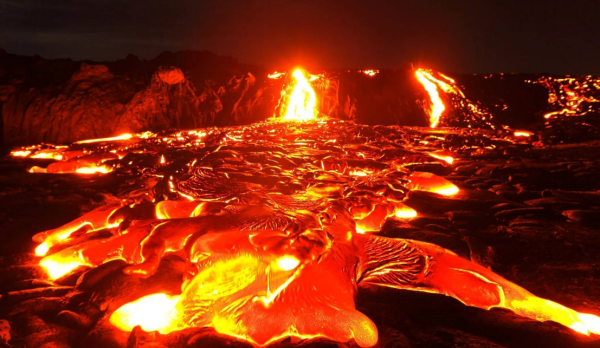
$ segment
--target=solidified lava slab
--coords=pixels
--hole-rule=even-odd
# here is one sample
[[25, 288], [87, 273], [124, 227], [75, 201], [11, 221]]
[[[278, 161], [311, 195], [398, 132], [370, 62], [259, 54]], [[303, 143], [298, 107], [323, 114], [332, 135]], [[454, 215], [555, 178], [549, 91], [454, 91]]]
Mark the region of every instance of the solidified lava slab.
[[[28, 241], [35, 233], [59, 227], [92, 209], [125, 201], [132, 206], [127, 223], [156, 219], [154, 205], [163, 202], [226, 202], [230, 204], [257, 202], [293, 211], [317, 209], [310, 204], [284, 198], [310, 194], [311, 199], [343, 202], [369, 234], [396, 239], [410, 239], [439, 245], [490, 269], [536, 294], [583, 312], [600, 313], [598, 230], [600, 156], [595, 143], [559, 148], [534, 147], [520, 140], [498, 139], [486, 132], [451, 129], [434, 130], [418, 128], [367, 126], [333, 120], [310, 123], [264, 123], [251, 126], [151, 134], [122, 140], [75, 144], [67, 148], [32, 148], [31, 152], [62, 152], [61, 161], [13, 160], [2, 162], [3, 214], [10, 219], [2, 223], [4, 247], [1, 272], [3, 292], [1, 316], [10, 322], [13, 346], [90, 346], [167, 347], [248, 345], [205, 328], [190, 328], [165, 335], [134, 329], [130, 335], [108, 324], [108, 313], [125, 303], [155, 292], [179, 293], [185, 272], [185, 253], [175, 252], [164, 255], [155, 273], [149, 277], [137, 277], [124, 274], [125, 262], [118, 260], [102, 263], [95, 268], [81, 267], [55, 280], [48, 278], [32, 251], [36, 245]], [[478, 346], [483, 347], [529, 347], [533, 345], [561, 347], [593, 347], [597, 342], [554, 323], [530, 321], [503, 310], [486, 311], [468, 307], [448, 297], [367, 286], [358, 291], [355, 306], [373, 320], [379, 329], [379, 346], [432, 347]], [[452, 195], [439, 195], [434, 188], [416, 186], [408, 179], [416, 172], [433, 174], [455, 184], [461, 191]], [[75, 233], [69, 243], [52, 245], [49, 255], [91, 240], [101, 240], [124, 228], [120, 226], [87, 233]], [[373, 225], [363, 220], [376, 212], [376, 206], [392, 203], [406, 205], [418, 212], [409, 218], [387, 213]], [[104, 166], [108, 173], [91, 175], [23, 173], [32, 166], [74, 169]], [[347, 345], [320, 338], [302, 341], [287, 338], [274, 345], [293, 346]], [[279, 228], [287, 221], [283, 218], [270, 222]], [[145, 203], [152, 204], [150, 214]]]

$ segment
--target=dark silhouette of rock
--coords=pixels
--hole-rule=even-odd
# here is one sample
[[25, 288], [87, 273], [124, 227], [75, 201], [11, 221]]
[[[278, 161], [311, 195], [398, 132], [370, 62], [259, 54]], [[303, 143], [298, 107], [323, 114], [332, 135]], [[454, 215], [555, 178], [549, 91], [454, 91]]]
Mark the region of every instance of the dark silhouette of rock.
[[118, 117], [123, 113], [126, 105], [135, 94], [136, 86], [134, 82], [123, 77], [115, 77], [106, 66], [98, 65], [93, 66], [86, 63], [81, 63], [81, 68], [77, 71], [66, 82], [45, 86], [35, 86], [27, 87], [27, 83], [18, 84], [14, 85], [16, 89], [2, 105], [4, 141], [8, 143], [20, 143], [43, 142], [60, 143], [71, 142], [82, 139], [106, 136], [114, 130]]
[[[265, 93], [264, 81], [257, 82], [254, 74], [258, 73], [266, 78], [266, 73], [259, 68], [240, 64], [230, 57], [221, 57], [208, 52], [185, 51], [176, 53], [164, 52], [151, 61], [141, 60], [132, 55], [122, 60], [100, 64], [89, 62], [75, 62], [67, 59], [47, 60], [40, 57], [26, 57], [7, 54], [0, 55], [0, 127], [2, 143], [12, 145], [32, 143], [67, 143], [83, 139], [111, 136], [123, 133], [170, 128], [195, 128], [207, 126], [247, 123], [265, 119], [272, 116], [273, 103], [277, 101], [271, 93]], [[195, 86], [201, 86], [201, 90], [196, 90]]]
[[148, 88], [137, 93], [126, 106], [125, 110], [118, 118], [118, 124], [115, 128], [116, 132], [138, 132], [151, 129], [162, 129], [174, 127], [181, 128], [191, 128], [204, 126], [205, 124], [202, 114], [199, 109], [199, 101], [190, 82], [186, 79], [181, 70], [175, 67], [161, 67], [154, 75]]
[[[268, 70], [255, 66], [243, 64], [230, 57], [219, 56], [206, 51], [163, 52], [154, 59], [144, 60], [130, 54], [126, 58], [112, 62], [75, 61], [68, 59], [47, 59], [37, 56], [19, 56], [0, 51], [0, 144], [12, 146], [43, 142], [52, 143], [67, 143], [79, 140], [111, 136], [123, 133], [170, 128], [191, 128], [247, 124], [268, 119], [281, 111], [278, 107], [283, 87], [294, 82], [290, 73], [281, 79], [268, 79]], [[540, 139], [545, 143], [576, 142], [600, 138], [600, 118], [595, 111], [583, 117], [569, 117], [553, 120], [544, 127], [543, 113], [549, 111], [549, 93], [545, 86], [530, 82], [544, 75], [510, 74], [489, 75], [453, 75], [464, 97], [439, 92], [445, 108], [439, 125], [501, 129], [500, 125], [540, 130]], [[408, 65], [397, 69], [383, 70], [372, 77], [356, 70], [329, 71], [310, 81], [318, 97], [317, 107], [321, 114], [366, 124], [429, 126], [430, 96], [416, 78], [412, 67]], [[475, 115], [474, 109], [485, 111]], [[464, 96], [474, 103], [468, 104]], [[487, 185], [476, 183], [483, 189]]]

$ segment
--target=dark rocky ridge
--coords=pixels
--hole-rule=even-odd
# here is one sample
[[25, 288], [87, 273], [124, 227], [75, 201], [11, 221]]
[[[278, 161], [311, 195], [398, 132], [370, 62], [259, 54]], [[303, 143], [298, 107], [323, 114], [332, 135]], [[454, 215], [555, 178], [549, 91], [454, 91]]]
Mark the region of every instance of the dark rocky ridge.
[[4, 53], [0, 54], [0, 108], [2, 112], [2, 131], [4, 143], [11, 144], [36, 143], [42, 142], [65, 143], [87, 138], [101, 137], [126, 132], [134, 132], [172, 127], [187, 128], [216, 125], [241, 124], [268, 117], [264, 112], [255, 111], [263, 106], [263, 100], [272, 103], [278, 101], [265, 90], [265, 82], [257, 83], [255, 76], [266, 76], [266, 72], [259, 68], [240, 64], [228, 57], [220, 57], [208, 52], [187, 52], [165, 53], [150, 61], [140, 60], [133, 56], [114, 62], [100, 63], [71, 61], [67, 59], [47, 60], [40, 57], [23, 57]]
[[[278, 104], [282, 87], [289, 82], [289, 77], [277, 80], [269, 79], [264, 68], [239, 63], [231, 57], [223, 57], [204, 51], [165, 52], [150, 60], [141, 60], [132, 55], [114, 62], [73, 61], [69, 59], [47, 59], [37, 56], [30, 57], [13, 55], [0, 50], [0, 142], [8, 146], [38, 143], [67, 143], [83, 139], [112, 136], [127, 132], [137, 132], [170, 128], [191, 128], [247, 124], [272, 117]], [[356, 71], [336, 71], [323, 74], [324, 78], [315, 83], [321, 113], [366, 124], [398, 124], [410, 126], [428, 126], [429, 120], [421, 105], [428, 102], [429, 96], [415, 78], [412, 68], [407, 67], [382, 71], [372, 78]], [[451, 75], [457, 80], [467, 97], [492, 113], [496, 123], [519, 128], [534, 128], [544, 123], [543, 114], [548, 111], [548, 92], [543, 86], [524, 82], [540, 75], [512, 74], [492, 75]], [[459, 121], [465, 110], [453, 110], [445, 95], [441, 95], [447, 107], [442, 125], [466, 126]], [[598, 117], [595, 113], [592, 120], [585, 119], [587, 129], [569, 136], [574, 139], [581, 138], [581, 134], [597, 133], [593, 125]], [[576, 129], [570, 122], [555, 128], [551, 132], [562, 134], [564, 126]]]

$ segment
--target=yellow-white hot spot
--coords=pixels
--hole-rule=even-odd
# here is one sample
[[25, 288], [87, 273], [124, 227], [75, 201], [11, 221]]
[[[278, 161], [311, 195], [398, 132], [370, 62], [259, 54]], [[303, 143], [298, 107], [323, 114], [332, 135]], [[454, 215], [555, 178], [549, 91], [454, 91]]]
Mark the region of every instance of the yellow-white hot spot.
[[296, 258], [292, 256], [286, 255], [277, 260], [277, 265], [279, 269], [285, 271], [289, 271], [294, 269], [299, 265], [300, 261]]
[[130, 331], [136, 326], [140, 325], [144, 331], [158, 331], [163, 334], [165, 334], [175, 329], [178, 316], [177, 304], [179, 303], [181, 296], [170, 296], [163, 293], [158, 293], [143, 297], [135, 301], [124, 305], [115, 311], [110, 318], [110, 322], [118, 328], [124, 331]]
[[292, 120], [305, 121], [313, 119], [316, 117], [316, 94], [301, 70], [297, 70], [292, 74], [296, 81], [296, 83], [290, 96], [285, 116], [282, 118], [285, 120]]

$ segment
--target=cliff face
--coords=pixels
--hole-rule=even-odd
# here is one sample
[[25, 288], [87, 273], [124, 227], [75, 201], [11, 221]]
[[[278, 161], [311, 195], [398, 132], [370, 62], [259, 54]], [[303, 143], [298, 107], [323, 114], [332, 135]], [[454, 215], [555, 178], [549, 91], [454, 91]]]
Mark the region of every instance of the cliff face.
[[339, 74], [338, 90], [337, 94], [339, 103], [335, 113], [341, 118], [350, 118], [365, 124], [397, 124], [409, 126], [429, 126], [428, 116], [421, 105], [423, 101], [429, 100], [429, 96], [416, 81], [412, 70], [408, 69], [384, 70], [374, 76], [369, 76], [359, 72], [344, 72]]
[[[269, 87], [263, 83], [258, 83], [251, 71], [257, 71], [266, 77], [259, 68], [241, 65], [231, 58], [219, 57], [206, 52], [191, 52], [177, 54], [165, 53], [150, 61], [141, 61], [131, 56], [124, 60], [103, 64], [65, 60], [48, 60], [38, 57], [20, 57], [4, 53], [0, 57], [0, 103], [3, 144], [50, 143], [67, 143], [82, 139], [104, 137], [122, 133], [171, 128], [194, 128], [217, 125], [243, 124], [267, 118], [277, 100], [275, 95], [265, 90]], [[194, 80], [201, 89], [196, 89]], [[185, 72], [180, 67], [188, 68]]]
[[115, 76], [104, 66], [100, 65], [92, 66], [82, 62], [80, 71], [75, 72], [71, 78], [63, 83], [47, 86], [33, 86], [29, 87], [23, 83], [13, 85], [13, 92], [4, 96], [5, 101], [2, 106], [2, 111], [4, 127], [4, 140], [8, 143], [49, 142], [60, 143], [73, 141], [87, 137], [101, 137], [113, 131], [115, 124], [119, 117], [126, 109], [126, 105], [135, 94], [135, 83], [125, 78]]

